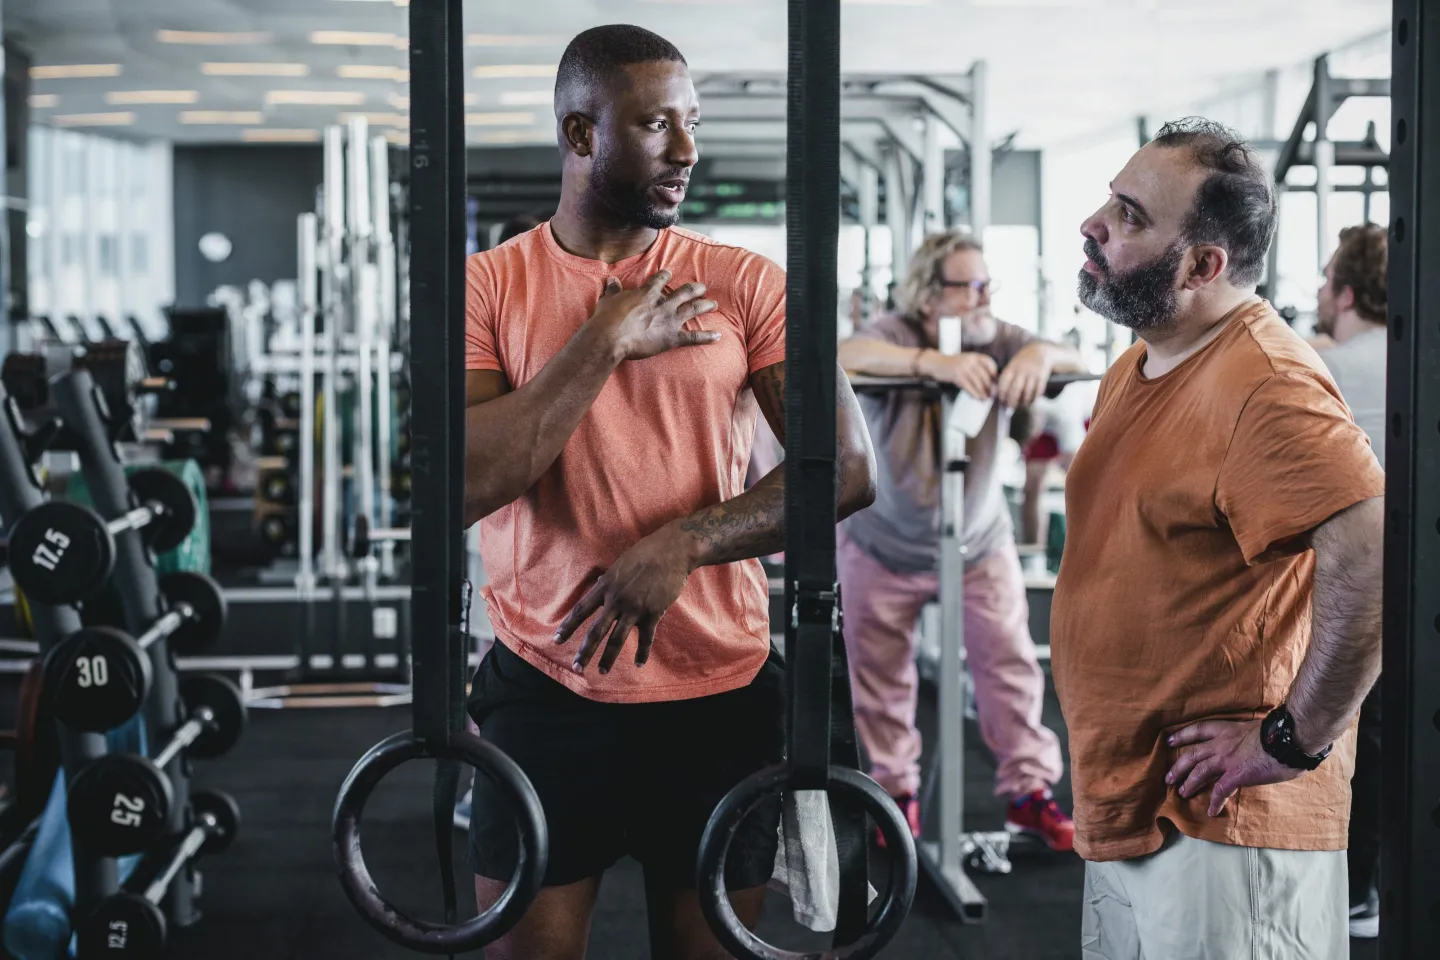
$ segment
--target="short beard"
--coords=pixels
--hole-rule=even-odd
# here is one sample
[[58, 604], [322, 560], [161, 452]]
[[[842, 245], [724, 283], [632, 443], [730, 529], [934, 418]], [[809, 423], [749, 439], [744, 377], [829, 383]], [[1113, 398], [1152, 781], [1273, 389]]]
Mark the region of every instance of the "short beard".
[[1175, 283], [1184, 252], [1183, 244], [1178, 241], [1154, 260], [1122, 274], [1113, 274], [1098, 245], [1092, 240], [1086, 240], [1085, 253], [1101, 270], [1101, 276], [1097, 277], [1082, 269], [1079, 275], [1078, 293], [1081, 301], [1087, 308], [1119, 325], [1137, 332], [1152, 331], [1167, 328], [1174, 322], [1178, 308]]
[[614, 174], [613, 165], [605, 154], [598, 154], [595, 159], [590, 181], [591, 193], [600, 208], [618, 225], [625, 227], [640, 227], [660, 230], [675, 226], [680, 220], [679, 211], [667, 213], [657, 208], [648, 196], [649, 185], [629, 182]]

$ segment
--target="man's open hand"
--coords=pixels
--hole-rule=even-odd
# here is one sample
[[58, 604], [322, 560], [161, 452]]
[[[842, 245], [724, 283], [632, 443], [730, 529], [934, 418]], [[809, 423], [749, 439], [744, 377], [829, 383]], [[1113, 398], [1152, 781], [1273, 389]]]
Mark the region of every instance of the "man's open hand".
[[1178, 747], [1178, 758], [1166, 776], [1167, 785], [1178, 785], [1181, 798], [1191, 798], [1213, 783], [1208, 813], [1212, 817], [1219, 816], [1229, 798], [1241, 787], [1284, 782], [1299, 777], [1304, 771], [1288, 767], [1269, 755], [1263, 748], [1260, 735], [1261, 721], [1238, 721], [1210, 720], [1193, 724], [1175, 732], [1166, 741], [1173, 747]]
[[554, 637], [556, 643], [566, 643], [582, 623], [599, 611], [577, 652], [572, 666], [576, 672], [584, 672], [602, 642], [606, 645], [599, 664], [601, 674], [608, 673], [617, 659], [631, 630], [639, 629], [635, 663], [641, 667], [647, 661], [659, 620], [680, 595], [691, 570], [687, 541], [684, 534], [671, 527], [664, 527], [640, 541], [618, 557], [561, 623]]

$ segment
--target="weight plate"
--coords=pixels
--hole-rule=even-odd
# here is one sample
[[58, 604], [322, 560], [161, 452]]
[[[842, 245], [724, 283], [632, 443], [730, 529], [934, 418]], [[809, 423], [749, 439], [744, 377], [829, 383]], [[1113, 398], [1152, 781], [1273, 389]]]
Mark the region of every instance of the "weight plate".
[[189, 756], [200, 759], [214, 758], [227, 753], [240, 739], [247, 721], [247, 711], [242, 693], [237, 686], [226, 677], [216, 674], [197, 674], [181, 678], [180, 694], [188, 715], [201, 707], [208, 707], [214, 714], [213, 726], [204, 730], [189, 748]]
[[194, 527], [198, 516], [198, 506], [195, 497], [182, 478], [164, 469], [153, 468], [134, 471], [127, 477], [130, 488], [142, 506], [157, 501], [164, 509], [164, 513], [141, 528], [141, 534], [150, 548], [158, 552], [165, 552], [176, 548], [184, 541]]
[[77, 956], [81, 958], [132, 958], [154, 960], [162, 955], [167, 935], [166, 921], [161, 910], [141, 895], [129, 892], [120, 892], [104, 899], [77, 928]]
[[140, 711], [151, 681], [151, 659], [127, 633], [111, 627], [93, 626], [76, 631], [54, 648], [46, 658], [46, 683], [57, 716], [71, 730], [88, 732], [106, 731], [119, 726]]
[[120, 856], [145, 852], [164, 834], [165, 823], [173, 798], [173, 789], [168, 778], [147, 758], [124, 754], [106, 754], [91, 761], [75, 777], [67, 793], [67, 814], [74, 838], [99, 855]]
[[195, 791], [191, 799], [195, 822], [199, 822], [206, 813], [214, 816], [215, 829], [209, 833], [200, 853], [207, 855], [219, 853], [229, 847], [237, 835], [240, 823], [240, 810], [236, 801], [228, 794], [218, 791]]
[[102, 589], [111, 572], [115, 557], [113, 540], [103, 519], [91, 509], [71, 503], [52, 500], [38, 505], [22, 514], [12, 528], [9, 537], [9, 567], [12, 577], [26, 594], [29, 601], [54, 606], [72, 604], [91, 598]]
[[186, 603], [195, 615], [181, 624], [170, 636], [171, 650], [182, 655], [192, 655], [210, 647], [220, 639], [226, 619], [227, 609], [223, 591], [217, 582], [205, 574], [186, 571], [177, 571], [163, 575], [159, 581], [159, 589], [171, 610], [178, 604]]
[[18, 815], [16, 822], [27, 822], [43, 810], [53, 787], [60, 760], [57, 730], [49, 711], [45, 688], [45, 675], [42, 662], [37, 658], [32, 660], [20, 686], [17, 706], [15, 772]]

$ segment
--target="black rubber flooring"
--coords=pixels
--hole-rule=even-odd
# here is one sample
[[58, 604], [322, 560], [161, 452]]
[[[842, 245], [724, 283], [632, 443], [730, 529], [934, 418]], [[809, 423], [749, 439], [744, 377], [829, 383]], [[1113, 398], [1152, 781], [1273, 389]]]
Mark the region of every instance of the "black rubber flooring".
[[[221, 760], [197, 763], [195, 786], [224, 789], [239, 801], [244, 823], [232, 848], [203, 863], [202, 919], [192, 928], [172, 930], [167, 957], [197, 960], [371, 960], [417, 956], [389, 943], [354, 914], [336, 879], [330, 844], [330, 815], [338, 787], [356, 759], [378, 740], [410, 725], [408, 709], [252, 710], [249, 728], [237, 748]], [[988, 923], [961, 925], [923, 875], [911, 917], [883, 956], [900, 960], [983, 958], [990, 960], [1055, 960], [1079, 957], [1080, 899], [1084, 868], [1078, 859], [1034, 848], [1013, 850], [1014, 871], [1010, 875], [974, 877], [991, 904]], [[378, 789], [365, 815], [364, 850], [376, 883], [401, 907], [427, 919], [441, 920], [441, 898], [429, 810], [431, 765], [415, 763], [398, 771]], [[647, 956], [643, 889], [639, 865], [624, 860], [606, 877], [592, 931], [588, 960], [642, 960]], [[967, 743], [967, 828], [996, 830], [1002, 821], [1001, 803], [990, 795], [992, 764], [971, 723]], [[790, 921], [788, 903], [772, 895], [760, 927], [763, 937], [788, 949], [819, 949], [826, 941]], [[454, 849], [461, 881], [462, 909], [475, 909], [466, 880], [462, 834], [455, 830]], [[1376, 958], [1375, 942], [1353, 941], [1352, 959]], [[1065, 736], [1053, 697], [1046, 703], [1046, 722]], [[1056, 794], [1069, 805], [1069, 782], [1061, 782]]]
[[[200, 960], [312, 960], [317, 957], [368, 960], [413, 956], [370, 929], [354, 913], [335, 879], [329, 836], [330, 811], [338, 786], [356, 759], [373, 743], [410, 724], [407, 707], [388, 710], [253, 711], [247, 736], [229, 757], [197, 768], [197, 784], [226, 789], [239, 800], [246, 820], [236, 844], [204, 868], [203, 920], [193, 928], [173, 932], [170, 956]], [[990, 918], [984, 925], [961, 925], [923, 875], [915, 906], [899, 937], [882, 955], [899, 960], [986, 958], [990, 960], [1068, 960], [1079, 957], [1080, 898], [1084, 867], [1077, 858], [1016, 849], [1012, 874], [975, 878], [990, 901]], [[377, 794], [365, 817], [365, 853], [376, 882], [397, 904], [428, 918], [440, 920], [440, 891], [429, 812], [431, 766], [416, 763], [396, 773]], [[590, 960], [638, 960], [647, 956], [643, 890], [639, 865], [624, 860], [605, 879], [591, 937]], [[970, 829], [997, 829], [1002, 817], [1000, 802], [990, 796], [990, 762], [972, 723], [968, 761], [967, 810]], [[792, 949], [825, 945], [789, 919], [788, 903], [772, 895], [760, 928], [766, 939]], [[1353, 958], [1374, 958], [1374, 943], [1356, 943]], [[1062, 729], [1054, 698], [1046, 706], [1046, 722]], [[456, 830], [456, 860], [463, 872], [463, 846]], [[1068, 781], [1056, 791], [1068, 803]]]

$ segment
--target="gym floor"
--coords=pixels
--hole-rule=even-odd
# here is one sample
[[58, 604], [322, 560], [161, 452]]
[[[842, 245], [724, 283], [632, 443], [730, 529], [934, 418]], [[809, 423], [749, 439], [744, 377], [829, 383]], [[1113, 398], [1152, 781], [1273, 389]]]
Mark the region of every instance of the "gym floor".
[[[225, 789], [237, 799], [244, 815], [238, 841], [227, 851], [202, 866], [204, 918], [192, 928], [172, 932], [169, 957], [211, 960], [312, 960], [316, 958], [375, 960], [416, 956], [384, 940], [355, 915], [336, 880], [329, 839], [330, 809], [341, 781], [359, 756], [378, 740], [410, 725], [408, 708], [382, 710], [253, 710], [248, 731], [234, 752], [220, 760], [197, 765], [195, 785]], [[975, 878], [990, 902], [989, 922], [971, 927], [958, 923], [923, 875], [911, 918], [884, 956], [930, 960], [981, 957], [996, 960], [1070, 960], [1077, 958], [1083, 866], [1078, 859], [1028, 847], [1014, 851], [1011, 875]], [[384, 783], [367, 810], [364, 834], [367, 862], [380, 888], [401, 907], [438, 921], [441, 899], [429, 809], [431, 765], [413, 763]], [[646, 955], [644, 900], [639, 866], [627, 859], [605, 878], [591, 938], [590, 960], [632, 960]], [[968, 732], [967, 827], [993, 830], [1002, 822], [1001, 804], [988, 793], [992, 763], [972, 722]], [[789, 920], [788, 903], [772, 894], [760, 930], [769, 940], [793, 950], [825, 943]], [[464, 904], [467, 898], [463, 835], [456, 830], [454, 848]], [[1376, 942], [1352, 941], [1352, 958], [1375, 958]], [[1045, 721], [1064, 734], [1054, 695], [1047, 699]], [[1068, 781], [1056, 791], [1069, 806]]]

